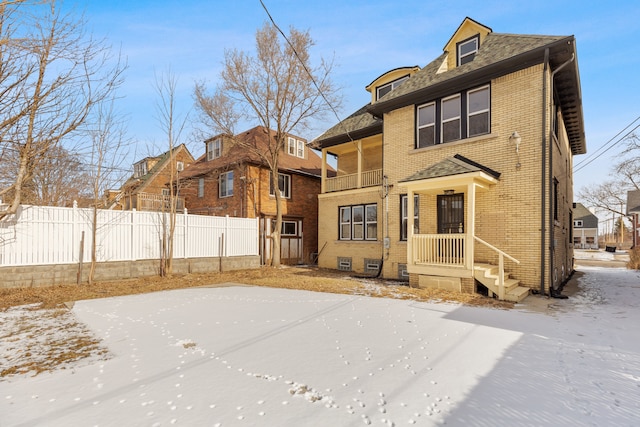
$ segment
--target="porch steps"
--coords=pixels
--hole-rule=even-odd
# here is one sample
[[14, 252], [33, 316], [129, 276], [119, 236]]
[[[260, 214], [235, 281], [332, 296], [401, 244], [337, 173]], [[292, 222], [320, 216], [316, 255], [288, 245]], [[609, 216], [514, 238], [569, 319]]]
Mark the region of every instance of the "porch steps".
[[[474, 278], [484, 285], [493, 294], [498, 295], [499, 272], [498, 266], [490, 264], [474, 264]], [[504, 287], [505, 285], [505, 300], [518, 303], [525, 299], [529, 294], [530, 289], [527, 287], [519, 286], [519, 281], [509, 277], [509, 273], [505, 272]]]

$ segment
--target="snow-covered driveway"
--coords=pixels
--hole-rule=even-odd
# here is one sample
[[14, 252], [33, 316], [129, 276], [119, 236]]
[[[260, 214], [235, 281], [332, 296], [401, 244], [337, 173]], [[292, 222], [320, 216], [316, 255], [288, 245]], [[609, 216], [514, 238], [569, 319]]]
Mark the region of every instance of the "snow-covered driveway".
[[72, 312], [92, 329], [114, 356], [110, 359], [34, 377], [15, 377], [0, 383], [0, 426], [53, 426], [342, 426], [377, 425], [527, 426], [543, 425], [602, 426], [640, 425], [640, 313], [636, 308], [640, 295], [639, 273], [620, 269], [581, 267], [581, 291], [568, 300], [547, 300], [544, 312], [530, 310], [526, 303], [511, 311], [433, 303], [242, 286], [188, 289], [133, 296], [78, 302]]

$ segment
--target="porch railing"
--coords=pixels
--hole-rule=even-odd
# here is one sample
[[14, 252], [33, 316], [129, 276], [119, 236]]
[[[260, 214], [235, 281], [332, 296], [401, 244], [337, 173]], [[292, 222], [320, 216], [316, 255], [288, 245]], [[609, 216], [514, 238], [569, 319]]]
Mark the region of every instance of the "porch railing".
[[412, 241], [412, 255], [414, 264], [462, 267], [465, 265], [464, 253], [465, 241], [465, 234], [418, 234], [413, 236]]
[[[140, 211], [169, 211], [171, 203], [170, 202], [170, 196], [148, 193], [139, 193], [137, 196], [137, 209]], [[178, 197], [175, 199], [177, 211], [182, 211], [184, 208], [184, 198]]]
[[490, 249], [498, 253], [499, 257], [499, 263], [498, 270], [499, 268], [498, 279], [498, 300], [505, 300], [505, 284], [504, 261], [505, 256], [517, 264], [520, 264], [520, 261], [511, 256], [499, 249], [488, 243], [476, 236], [473, 236], [475, 240], [484, 245]]
[[[358, 173], [353, 174], [349, 174], [325, 179], [325, 191], [328, 192], [340, 191], [358, 188]], [[375, 169], [373, 170], [365, 171], [361, 173], [361, 188], [374, 186], [382, 184], [382, 169]]]

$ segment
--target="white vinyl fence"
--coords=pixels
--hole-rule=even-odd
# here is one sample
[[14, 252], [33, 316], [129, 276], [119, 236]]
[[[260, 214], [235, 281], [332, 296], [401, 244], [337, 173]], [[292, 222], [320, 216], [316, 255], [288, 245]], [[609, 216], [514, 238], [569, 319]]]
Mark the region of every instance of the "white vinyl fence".
[[[93, 209], [32, 206], [23, 205], [15, 215], [0, 221], [0, 266], [16, 266], [78, 263], [80, 259], [80, 249], [83, 245], [82, 260], [89, 263], [91, 257], [92, 221]], [[259, 236], [257, 219], [204, 216], [181, 213], [176, 215], [176, 222], [174, 234], [174, 259], [183, 258], [247, 256], [259, 255]], [[96, 248], [98, 262], [155, 259], [160, 259], [163, 231], [169, 229], [169, 214], [160, 212], [98, 210]]]

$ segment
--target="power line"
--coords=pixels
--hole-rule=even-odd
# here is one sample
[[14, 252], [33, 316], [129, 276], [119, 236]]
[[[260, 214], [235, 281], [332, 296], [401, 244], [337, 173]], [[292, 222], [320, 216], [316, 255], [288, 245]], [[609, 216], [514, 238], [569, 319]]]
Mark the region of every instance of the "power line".
[[638, 125], [628, 133], [620, 140], [619, 140], [609, 147], [606, 150], [596, 156], [596, 155], [599, 151], [604, 150], [607, 145], [611, 143], [621, 134], [627, 129], [633, 125], [634, 123], [640, 119], [640, 115], [638, 117], [599, 148], [594, 152], [576, 164], [574, 167], [581, 167], [585, 162], [589, 162], [593, 161], [592, 157], [597, 156], [594, 158], [597, 158], [612, 148], [627, 137], [633, 130], [637, 129]]
[[[595, 155], [591, 158], [586, 159], [578, 164], [574, 168], [574, 173], [578, 172], [591, 163], [600, 157], [608, 151], [613, 148], [632, 134], [637, 129], [640, 127], [640, 124], [638, 124], [624, 135], [607, 148], [603, 150], [599, 155]], [[610, 143], [611, 141], [619, 135], [636, 121], [640, 118], [639, 116], [637, 119], [620, 132], [613, 138], [603, 146], [603, 147]]]
[[[291, 48], [297, 58], [305, 71], [310, 78], [313, 84], [316, 88], [318, 92], [325, 102], [329, 107], [341, 125], [343, 122], [336, 110], [319, 87], [314, 77], [304, 62], [300, 57], [297, 51], [291, 42], [275, 21], [263, 1], [264, 0], [259, 0], [268, 17], [273, 25], [282, 36]], [[348, 131], [345, 127], [345, 132], [347, 136], [351, 142], [355, 142]]]

